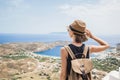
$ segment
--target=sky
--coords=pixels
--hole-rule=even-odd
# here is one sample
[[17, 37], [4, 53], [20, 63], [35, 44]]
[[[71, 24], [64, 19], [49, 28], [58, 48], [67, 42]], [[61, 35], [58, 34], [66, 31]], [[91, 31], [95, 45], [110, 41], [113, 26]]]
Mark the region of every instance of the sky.
[[11, 33], [30, 34], [45, 34], [53, 32], [66, 32], [66, 26], [67, 26], [77, 19], [82, 20], [85, 22], [86, 22], [87, 27], [93, 34], [102, 35], [120, 35], [120, 0], [0, 0], [0, 33]]

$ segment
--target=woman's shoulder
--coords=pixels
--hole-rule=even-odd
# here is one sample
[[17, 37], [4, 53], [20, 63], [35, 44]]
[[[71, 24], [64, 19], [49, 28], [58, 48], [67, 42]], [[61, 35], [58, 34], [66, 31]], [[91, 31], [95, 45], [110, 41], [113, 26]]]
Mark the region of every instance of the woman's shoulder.
[[67, 50], [64, 48], [67, 46], [63, 46], [62, 48], [61, 46], [61, 52], [63, 53], [67, 53]]
[[65, 47], [61, 47], [61, 56], [67, 57], [68, 55], [67, 51], [66, 51]]
[[65, 51], [65, 47], [61, 47], [61, 51]]

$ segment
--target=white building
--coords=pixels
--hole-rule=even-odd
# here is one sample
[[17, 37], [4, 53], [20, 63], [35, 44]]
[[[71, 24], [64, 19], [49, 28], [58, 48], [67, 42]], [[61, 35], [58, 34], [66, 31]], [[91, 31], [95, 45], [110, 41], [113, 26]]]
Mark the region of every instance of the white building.
[[119, 66], [119, 71], [112, 71], [109, 73], [103, 78], [101, 79], [104, 80], [120, 80], [120, 68]]
[[120, 43], [118, 43], [116, 49], [118, 51], [120, 51]]

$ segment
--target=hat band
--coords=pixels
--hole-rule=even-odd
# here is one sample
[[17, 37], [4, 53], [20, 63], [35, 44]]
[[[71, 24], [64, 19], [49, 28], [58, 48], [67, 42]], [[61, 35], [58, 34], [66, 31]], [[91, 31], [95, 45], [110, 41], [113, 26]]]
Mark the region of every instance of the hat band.
[[82, 34], [86, 33], [85, 32], [81, 32], [73, 28], [72, 27], [71, 25], [69, 26], [72, 31]]

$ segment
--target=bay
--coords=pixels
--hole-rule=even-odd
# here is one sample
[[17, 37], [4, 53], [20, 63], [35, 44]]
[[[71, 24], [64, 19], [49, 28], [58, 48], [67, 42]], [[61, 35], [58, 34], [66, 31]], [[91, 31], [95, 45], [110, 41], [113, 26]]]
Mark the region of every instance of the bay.
[[51, 49], [45, 50], [47, 51], [35, 52], [35, 53], [40, 55], [49, 56], [56, 57], [60, 57], [60, 48], [63, 46], [57, 46]]
[[[56, 57], [60, 57], [60, 48], [63, 46], [57, 46], [51, 49], [45, 50], [47, 51], [35, 52], [35, 53], [39, 55], [47, 56]], [[99, 55], [92, 54], [92, 55], [89, 56], [93, 58]]]

